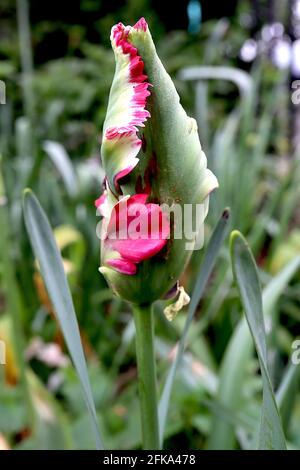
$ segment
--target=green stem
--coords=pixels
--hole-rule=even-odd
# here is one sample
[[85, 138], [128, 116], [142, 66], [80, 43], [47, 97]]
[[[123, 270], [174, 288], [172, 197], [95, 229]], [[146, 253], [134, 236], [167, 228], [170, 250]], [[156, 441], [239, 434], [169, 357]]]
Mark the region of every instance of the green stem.
[[153, 340], [154, 334], [152, 305], [133, 305], [134, 316], [136, 331], [136, 349], [138, 370], [139, 392], [143, 444], [143, 448], [148, 450], [155, 449], [159, 449], [159, 437], [158, 424], [157, 401], [156, 376]]

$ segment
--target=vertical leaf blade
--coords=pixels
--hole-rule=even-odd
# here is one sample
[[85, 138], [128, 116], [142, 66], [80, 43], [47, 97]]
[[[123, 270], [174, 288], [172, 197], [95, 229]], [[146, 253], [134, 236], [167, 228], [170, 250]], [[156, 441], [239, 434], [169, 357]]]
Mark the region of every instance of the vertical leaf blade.
[[34, 254], [39, 264], [41, 273], [61, 327], [66, 342], [73, 362], [78, 374], [83, 390], [86, 403], [92, 422], [97, 448], [103, 449], [103, 446], [99, 431], [95, 407], [93, 399], [88, 375], [86, 363], [81, 343], [79, 329], [70, 291], [66, 278], [60, 254], [53, 236], [51, 227], [47, 217], [34, 194], [29, 190], [25, 190], [24, 194], [23, 205], [25, 224]]
[[[239, 408], [242, 398], [242, 394], [241, 383], [247, 375], [247, 368], [253, 349], [253, 343], [245, 317], [243, 317], [238, 324], [227, 346], [220, 368], [218, 396], [218, 402], [225, 406], [233, 412]], [[265, 286], [262, 294], [264, 318], [272, 326], [276, 303], [299, 268], [300, 266], [300, 255], [291, 261]], [[295, 386], [295, 382], [300, 374], [293, 365], [276, 393], [276, 398], [284, 426], [286, 426], [292, 411], [295, 395], [294, 390]], [[220, 419], [215, 412], [208, 445], [208, 449], [230, 449], [234, 448], [235, 442], [235, 427], [230, 423]]]
[[262, 298], [257, 268], [252, 254], [245, 239], [238, 230], [231, 233], [230, 243], [231, 247], [231, 256], [233, 273], [240, 295], [241, 300], [249, 327], [259, 359], [263, 385], [263, 404], [262, 408], [258, 448], [268, 450], [274, 449], [281, 450], [286, 450], [286, 445], [282, 425], [277, 406], [271, 382], [267, 365], [267, 360], [266, 337], [263, 313]]

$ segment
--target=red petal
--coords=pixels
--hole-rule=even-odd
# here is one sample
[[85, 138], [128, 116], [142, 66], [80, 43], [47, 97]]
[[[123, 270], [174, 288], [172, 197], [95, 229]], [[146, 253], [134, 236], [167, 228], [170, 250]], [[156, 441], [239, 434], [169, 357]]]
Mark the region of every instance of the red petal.
[[145, 18], [142, 17], [134, 26], [135, 29], [140, 30], [144, 30], [142, 31], [146, 32], [148, 26], [146, 21]]
[[[122, 125], [118, 126], [117, 122], [113, 121], [113, 124], [106, 128], [104, 138], [110, 141], [118, 139], [122, 145], [121, 139], [125, 139], [124, 145], [130, 144], [131, 148], [131, 160], [125, 163], [126, 168], [117, 173], [110, 182], [116, 189], [116, 192], [112, 186], [111, 190], [116, 194], [123, 194], [117, 180], [121, 178], [120, 174], [127, 171], [126, 175], [131, 172], [135, 165], [130, 166], [131, 162], [136, 164], [138, 160], [136, 157], [141, 147], [142, 142], [137, 133], [139, 127], [144, 127], [147, 120], [150, 116], [149, 112], [146, 108], [147, 97], [150, 95], [148, 78], [144, 71], [144, 63], [136, 48], [129, 41], [129, 34], [132, 29], [130, 26], [125, 26], [120, 22], [112, 28], [111, 38], [114, 48], [117, 47], [117, 57], [120, 53], [128, 56], [129, 75], [128, 79], [131, 89], [131, 97], [128, 103], [128, 120]], [[147, 24], [143, 18], [133, 27], [145, 31], [147, 30]]]
[[109, 265], [122, 274], [133, 275], [136, 273], [137, 269], [135, 264], [127, 260], [121, 259], [112, 259], [107, 261], [108, 266]]
[[105, 216], [105, 214], [103, 210], [103, 207], [107, 200], [107, 195], [105, 191], [95, 202], [95, 205], [98, 210], [100, 214], [100, 215]]
[[128, 274], [134, 274], [136, 270], [135, 264], [152, 257], [158, 253], [166, 244], [170, 231], [169, 220], [167, 215], [163, 213], [159, 205], [152, 203], [146, 203], [149, 194], [140, 193], [133, 196], [127, 199], [125, 198], [115, 205], [108, 225], [107, 236], [105, 243], [114, 251], [118, 252], [121, 258], [116, 260], [109, 260], [108, 264], [120, 272]]
[[118, 251], [123, 258], [132, 262], [137, 263], [150, 258], [157, 254], [166, 244], [167, 240], [141, 239], [133, 240], [127, 239], [125, 240], [116, 240], [110, 241], [110, 247], [114, 250]]
[[115, 185], [119, 190], [120, 186], [119, 180], [120, 180], [126, 176], [132, 171], [133, 167], [134, 166], [130, 166], [126, 168], [117, 173], [114, 179], [114, 180]]

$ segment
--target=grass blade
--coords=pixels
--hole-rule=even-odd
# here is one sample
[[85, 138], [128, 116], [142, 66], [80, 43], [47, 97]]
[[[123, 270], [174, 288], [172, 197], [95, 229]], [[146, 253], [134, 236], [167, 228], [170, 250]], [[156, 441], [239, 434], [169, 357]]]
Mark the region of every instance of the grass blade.
[[35, 255], [39, 263], [40, 270], [55, 310], [71, 356], [81, 382], [87, 407], [91, 417], [97, 446], [101, 450], [103, 447], [98, 427], [96, 412], [89, 381], [86, 363], [82, 347], [78, 325], [75, 313], [70, 291], [66, 278], [60, 254], [53, 236], [51, 227], [47, 218], [37, 199], [31, 190], [25, 190], [23, 202], [24, 215], [27, 232]]
[[267, 366], [267, 356], [266, 337], [263, 312], [262, 298], [257, 268], [252, 254], [247, 243], [239, 231], [234, 231], [231, 235], [231, 251], [232, 267], [235, 280], [239, 290], [241, 300], [249, 327], [255, 346], [258, 355], [262, 377], [263, 387], [263, 401], [258, 445], [260, 449], [270, 450], [273, 449], [282, 450], [286, 449], [286, 444], [281, 422]]
[[210, 239], [195, 285], [188, 311], [188, 313], [183, 332], [178, 345], [176, 356], [171, 366], [164, 386], [158, 408], [159, 420], [159, 430], [160, 444], [162, 447], [165, 426], [169, 405], [170, 397], [177, 369], [183, 355], [188, 332], [191, 324], [198, 304], [202, 296], [208, 280], [214, 267], [220, 250], [225, 239], [228, 220], [230, 216], [230, 212], [229, 209], [225, 209]]

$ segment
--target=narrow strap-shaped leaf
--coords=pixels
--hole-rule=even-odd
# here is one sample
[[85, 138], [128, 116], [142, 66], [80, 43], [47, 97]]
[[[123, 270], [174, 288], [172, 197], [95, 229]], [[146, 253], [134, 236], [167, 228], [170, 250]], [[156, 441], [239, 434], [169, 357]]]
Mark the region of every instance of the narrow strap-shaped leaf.
[[160, 445], [162, 445], [165, 426], [169, 405], [170, 397], [177, 369], [183, 355], [188, 332], [191, 324], [198, 304], [203, 294], [204, 290], [215, 264], [226, 234], [227, 224], [230, 214], [229, 209], [225, 209], [212, 235], [205, 253], [203, 261], [199, 272], [197, 278], [188, 311], [188, 313], [183, 332], [177, 348], [176, 356], [171, 366], [164, 386], [159, 404], [159, 429]]
[[259, 441], [258, 445], [260, 449], [270, 450], [273, 449], [282, 450], [286, 449], [286, 444], [281, 422], [267, 366], [267, 358], [266, 337], [263, 313], [262, 298], [257, 268], [252, 254], [245, 239], [240, 232], [234, 231], [231, 235], [230, 246], [231, 244], [231, 256], [233, 273], [240, 295], [241, 300], [249, 327], [259, 359], [263, 386], [263, 401], [259, 434]]
[[97, 448], [102, 449], [103, 447], [98, 426], [97, 418], [88, 375], [86, 363], [82, 347], [78, 325], [70, 291], [66, 278], [60, 254], [53, 236], [51, 227], [47, 218], [37, 199], [31, 190], [25, 190], [23, 202], [24, 215], [27, 232], [43, 278], [58, 319], [71, 356], [81, 382], [87, 407], [91, 417]]
[[272, 312], [276, 303], [291, 279], [300, 268], [300, 256], [297, 256], [289, 262], [268, 284], [265, 288], [263, 292], [263, 308], [265, 316], [268, 317], [272, 315]]
[[[242, 393], [241, 384], [246, 376], [249, 362], [253, 349], [253, 343], [245, 317], [243, 317], [238, 324], [228, 344], [220, 366], [218, 400], [234, 412], [240, 405], [242, 398]], [[300, 257], [298, 256], [291, 261], [264, 287], [262, 296], [263, 300], [263, 309], [265, 320], [271, 322], [271, 332], [274, 315], [274, 306], [286, 288], [292, 278], [300, 267]], [[218, 416], [214, 415], [208, 446], [209, 449], [232, 449], [235, 441], [235, 431], [234, 427], [224, 420], [220, 421]], [[291, 381], [291, 375], [297, 375], [296, 370], [291, 370], [284, 380], [284, 386], [280, 386], [276, 395], [278, 406], [282, 417], [283, 425], [287, 422], [291, 412], [293, 402], [292, 398], [294, 385]], [[294, 367], [292, 364], [291, 369], [300, 369]]]

